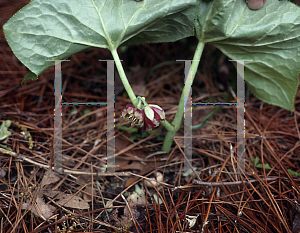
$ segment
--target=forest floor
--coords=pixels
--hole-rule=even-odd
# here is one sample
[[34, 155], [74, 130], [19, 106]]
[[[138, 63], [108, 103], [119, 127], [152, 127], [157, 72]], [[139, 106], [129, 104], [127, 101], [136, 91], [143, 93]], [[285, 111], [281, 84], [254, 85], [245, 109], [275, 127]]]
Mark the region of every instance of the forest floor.
[[[10, 127], [0, 127], [0, 232], [242, 232], [295, 233], [300, 232], [300, 131], [300, 88], [297, 93], [293, 113], [281, 108], [264, 103], [251, 94], [246, 87], [245, 100], [245, 168], [243, 173], [239, 172], [236, 163], [236, 105], [223, 105], [199, 128], [192, 131], [192, 169], [185, 163], [183, 123], [176, 135], [170, 153], [162, 153], [162, 145], [166, 132], [163, 126], [144, 132], [139, 128], [131, 126], [120, 117], [122, 108], [130, 102], [116, 71], [115, 80], [115, 168], [106, 162], [106, 105], [71, 104], [62, 106], [62, 162], [65, 173], [60, 175], [52, 170], [55, 164], [53, 147], [54, 129], [54, 67], [39, 75], [38, 80], [21, 82], [28, 70], [13, 54], [4, 37], [2, 26], [12, 15], [30, 1], [3, 1], [0, 5], [1, 12], [0, 21], [1, 30], [0, 39], [0, 123], [11, 121]], [[137, 95], [145, 96], [148, 103], [157, 104], [165, 110], [167, 120], [171, 122], [174, 117], [184, 84], [184, 62], [174, 62], [179, 59], [192, 59], [196, 44], [196, 39], [188, 38], [174, 43], [150, 44], [122, 48], [118, 51], [130, 83]], [[62, 62], [62, 100], [69, 103], [88, 102], [106, 102], [106, 63], [98, 60], [113, 59], [108, 50], [91, 49], [71, 56], [68, 62]], [[237, 71], [229, 59], [214, 47], [206, 45], [192, 89], [192, 102], [224, 102], [226, 95], [232, 104], [235, 100], [234, 89]], [[193, 105], [193, 125], [199, 125], [217, 106], [210, 105]], [[6, 128], [9, 136], [1, 138]]]

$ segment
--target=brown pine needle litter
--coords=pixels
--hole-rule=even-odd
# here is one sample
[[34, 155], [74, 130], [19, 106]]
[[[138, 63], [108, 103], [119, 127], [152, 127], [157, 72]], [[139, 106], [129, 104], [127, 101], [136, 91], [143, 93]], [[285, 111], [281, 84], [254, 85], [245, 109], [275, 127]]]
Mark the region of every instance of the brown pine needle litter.
[[[166, 132], [161, 126], [149, 133], [142, 133], [140, 129], [132, 127], [120, 119], [120, 111], [130, 101], [124, 93], [117, 73], [115, 80], [116, 91], [115, 106], [115, 142], [116, 166], [114, 172], [107, 172], [106, 155], [106, 107], [99, 105], [72, 105], [62, 107], [63, 124], [62, 129], [63, 174], [53, 173], [54, 159], [53, 148], [54, 68], [47, 70], [35, 81], [26, 81], [21, 87], [21, 81], [28, 71], [12, 54], [1, 28], [0, 41], [0, 123], [9, 120], [18, 124], [12, 124], [7, 130], [12, 133], [0, 142], [0, 232], [233, 232], [271, 232], [300, 232], [300, 91], [296, 95], [294, 113], [262, 102], [246, 91], [245, 175], [236, 173], [234, 152], [236, 133], [236, 115], [235, 106], [225, 106], [215, 114], [199, 129], [193, 131], [193, 160], [189, 162], [193, 169], [184, 170], [183, 126], [177, 133], [170, 153], [161, 153], [162, 140]], [[148, 90], [143, 93], [149, 101], [162, 107], [169, 121], [173, 119], [183, 85], [183, 64], [169, 64], [158, 68], [146, 79], [147, 73], [152, 67], [165, 61], [173, 61], [180, 58], [191, 59], [192, 53], [188, 46], [196, 46], [192, 38], [174, 43], [145, 45], [129, 47], [125, 54], [119, 51], [131, 83], [138, 90]], [[112, 59], [109, 50], [87, 50], [72, 56], [63, 65], [63, 102], [106, 102], [106, 65], [97, 59]], [[203, 63], [199, 69], [193, 87], [193, 102], [203, 101], [224, 102], [224, 94], [230, 94], [230, 80], [236, 77], [235, 69], [217, 49], [207, 46], [203, 54]], [[1, 27], [16, 11], [29, 2], [25, 0], [17, 1], [5, 1], [0, 2], [1, 12]], [[193, 125], [199, 124], [216, 106], [201, 106], [193, 107]]]

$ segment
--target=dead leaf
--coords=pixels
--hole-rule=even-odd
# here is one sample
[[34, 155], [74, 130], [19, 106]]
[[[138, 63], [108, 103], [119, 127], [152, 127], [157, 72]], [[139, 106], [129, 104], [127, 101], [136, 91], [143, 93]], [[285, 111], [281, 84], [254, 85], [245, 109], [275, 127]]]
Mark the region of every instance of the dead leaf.
[[64, 207], [68, 207], [78, 209], [89, 209], [90, 207], [87, 201], [83, 200], [81, 197], [75, 196], [72, 194], [65, 194], [62, 196], [60, 196], [60, 198], [57, 202], [57, 204], [62, 205], [64, 205]]
[[95, 196], [96, 194], [96, 190], [94, 187], [92, 190], [92, 186], [89, 185], [87, 186], [83, 189], [83, 199], [87, 202], [91, 202], [92, 200], [92, 196]]
[[[153, 169], [157, 166], [161, 165], [165, 163], [164, 161], [156, 161], [158, 162], [151, 161], [143, 162], [131, 160], [127, 160], [123, 159], [121, 157], [116, 160], [116, 166], [117, 164], [115, 171], [134, 170], [139, 170], [138, 176], [139, 175], [143, 175], [147, 173]], [[127, 181], [125, 185], [126, 188], [140, 178], [138, 177], [130, 177]]]
[[[135, 203], [131, 200], [129, 200], [128, 203], [129, 204], [125, 206], [124, 210], [124, 214], [121, 221], [124, 224], [122, 225], [130, 224], [128, 225], [133, 225], [133, 221], [132, 216], [135, 218], [135, 220], [138, 220], [139, 216], [140, 218], [140, 213], [137, 208]], [[130, 211], [129, 209], [130, 207]], [[130, 212], [131, 210], [131, 213]], [[132, 215], [131, 214], [132, 213]]]
[[44, 190], [44, 194], [49, 196], [59, 205], [66, 207], [77, 209], [89, 209], [90, 207], [87, 201], [83, 200], [82, 198], [78, 196], [74, 196], [74, 194], [66, 194], [62, 192], [58, 191], [48, 190]]
[[43, 187], [49, 184], [55, 183], [56, 182], [60, 180], [60, 177], [54, 172], [50, 169], [47, 171], [45, 172], [47, 173], [45, 173], [41, 183], [41, 187]]
[[140, 196], [135, 192], [132, 193], [132, 194], [128, 196], [127, 200], [128, 202], [132, 202], [135, 205], [145, 205], [149, 204], [148, 200], [146, 199], [145, 194], [143, 191]]
[[56, 209], [55, 207], [49, 204], [45, 203], [44, 199], [42, 197], [38, 196], [35, 201], [37, 203], [33, 204], [32, 202], [26, 202], [22, 203], [21, 208], [21, 209], [25, 209], [30, 211], [37, 216], [47, 219], [53, 216], [54, 212]]
[[146, 200], [145, 193], [143, 191], [140, 197], [136, 192], [134, 192], [130, 195], [129, 195], [127, 199], [128, 205], [126, 205], [124, 209], [124, 213], [121, 220], [123, 226], [124, 225], [133, 225], [132, 215], [137, 221], [139, 218], [141, 213], [139, 211], [137, 207], [137, 205], [146, 205], [150, 203]]

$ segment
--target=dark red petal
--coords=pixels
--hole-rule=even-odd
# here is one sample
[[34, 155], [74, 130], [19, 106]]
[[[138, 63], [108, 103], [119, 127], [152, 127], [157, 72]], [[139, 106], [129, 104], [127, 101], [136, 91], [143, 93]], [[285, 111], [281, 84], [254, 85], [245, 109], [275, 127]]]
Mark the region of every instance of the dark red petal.
[[[156, 126], [151, 120], [146, 117], [145, 117], [144, 118], [144, 124], [143, 131], [155, 128]], [[145, 113], [144, 115], [145, 116]]]

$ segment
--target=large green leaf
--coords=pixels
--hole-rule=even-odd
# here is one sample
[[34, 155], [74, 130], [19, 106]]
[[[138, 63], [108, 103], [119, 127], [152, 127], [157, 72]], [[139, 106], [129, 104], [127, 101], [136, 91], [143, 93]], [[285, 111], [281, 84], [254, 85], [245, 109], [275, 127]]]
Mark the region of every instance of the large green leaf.
[[48, 62], [45, 60], [56, 59], [64, 59], [91, 46], [96, 47], [107, 48], [113, 50], [126, 41], [129, 44], [163, 42], [169, 42], [178, 40], [194, 34], [194, 20], [197, 13], [199, 2], [198, 0], [144, 0], [139, 2], [131, 0], [32, 0], [29, 4], [14, 15], [3, 27], [6, 38], [16, 57], [35, 74], [38, 75], [49, 67], [53, 66], [53, 62]]
[[295, 96], [299, 83], [298, 75], [300, 68], [300, 8], [297, 6], [287, 1], [269, 0], [263, 8], [257, 11], [249, 10], [244, 1], [238, 0], [216, 0], [209, 2], [203, 0], [200, 5], [196, 30], [198, 31], [197, 39], [205, 43], [211, 43], [232, 59], [247, 60], [254, 60], [245, 64], [245, 79], [250, 90], [260, 99], [268, 103], [283, 107], [292, 111]]

